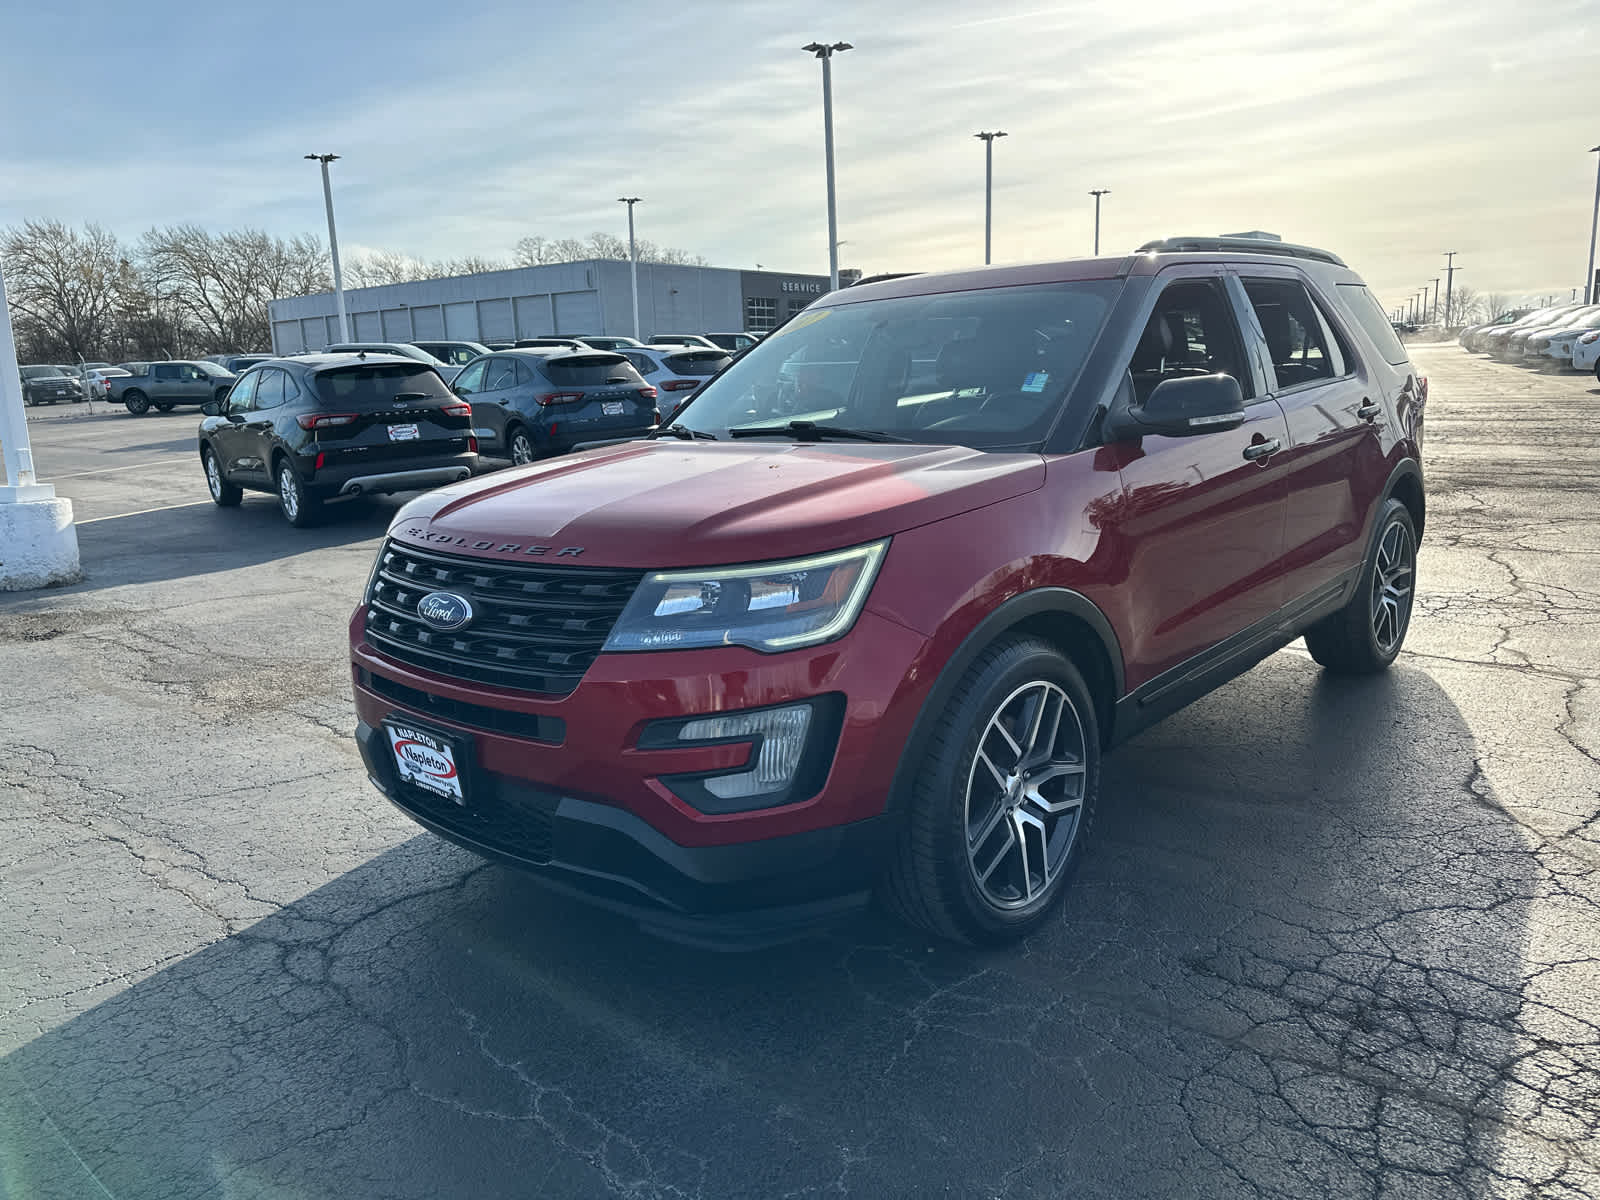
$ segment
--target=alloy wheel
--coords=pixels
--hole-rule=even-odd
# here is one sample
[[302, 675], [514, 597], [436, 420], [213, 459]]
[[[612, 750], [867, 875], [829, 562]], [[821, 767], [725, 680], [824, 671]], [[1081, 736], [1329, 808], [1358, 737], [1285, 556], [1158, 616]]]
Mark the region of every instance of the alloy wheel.
[[291, 467], [286, 464], [281, 467], [278, 479], [280, 502], [286, 516], [292, 521], [298, 517], [300, 506], [299, 486]]
[[514, 465], [525, 465], [533, 461], [535, 456], [531, 442], [525, 433], [519, 431], [512, 438], [510, 447], [511, 453], [511, 459]]
[[1414, 578], [1415, 548], [1409, 531], [1403, 523], [1394, 520], [1384, 532], [1378, 548], [1373, 575], [1371, 603], [1373, 635], [1380, 652], [1386, 656], [1395, 653], [1405, 634], [1412, 606]]
[[1086, 782], [1085, 741], [1081, 719], [1068, 695], [1054, 683], [1037, 679], [1014, 690], [992, 714], [977, 745], [966, 784], [964, 815], [968, 863], [980, 895], [995, 908], [1013, 910], [1029, 906], [1047, 894], [1069, 860], [1082, 817]]
[[214, 499], [220, 499], [222, 494], [222, 481], [219, 468], [214, 454], [209, 452], [205, 456], [205, 469], [209, 488]]

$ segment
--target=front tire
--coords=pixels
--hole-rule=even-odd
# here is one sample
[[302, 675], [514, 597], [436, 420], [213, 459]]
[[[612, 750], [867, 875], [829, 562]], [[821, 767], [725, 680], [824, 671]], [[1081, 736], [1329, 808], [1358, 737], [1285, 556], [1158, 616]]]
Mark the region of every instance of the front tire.
[[213, 450], [208, 445], [202, 452], [203, 465], [210, 493], [215, 504], [220, 507], [234, 507], [241, 503], [243, 492], [242, 488], [227, 481], [223, 475], [219, 463]]
[[137, 391], [131, 391], [125, 394], [125, 404], [129, 414], [137, 416], [143, 415], [148, 411], [150, 404], [148, 398], [144, 393]]
[[1397, 657], [1409, 626], [1415, 590], [1417, 537], [1412, 516], [1404, 504], [1393, 498], [1386, 501], [1380, 514], [1377, 537], [1354, 593], [1344, 607], [1307, 629], [1303, 637], [1312, 658], [1330, 672], [1349, 675], [1370, 674], [1385, 670]]
[[294, 527], [303, 528], [316, 524], [321, 514], [321, 505], [307, 494], [292, 465], [287, 459], [280, 458], [277, 465], [276, 478], [280, 508], [286, 520]]
[[1080, 860], [1092, 825], [1099, 791], [1100, 737], [1094, 700], [1078, 668], [1051, 645], [1036, 637], [1015, 635], [997, 641], [967, 669], [937, 720], [910, 794], [910, 808], [886, 877], [885, 900], [906, 920], [938, 935], [974, 945], [1012, 942], [1041, 928], [1060, 901]]

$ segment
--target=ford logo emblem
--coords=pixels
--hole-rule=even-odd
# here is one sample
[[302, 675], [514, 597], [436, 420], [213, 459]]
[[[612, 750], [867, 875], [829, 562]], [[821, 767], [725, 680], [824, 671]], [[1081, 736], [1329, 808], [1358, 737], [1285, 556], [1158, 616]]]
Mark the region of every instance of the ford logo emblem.
[[429, 626], [441, 631], [453, 631], [464, 627], [473, 620], [474, 612], [470, 603], [466, 598], [451, 592], [436, 591], [423, 596], [418, 604], [417, 612], [420, 619]]

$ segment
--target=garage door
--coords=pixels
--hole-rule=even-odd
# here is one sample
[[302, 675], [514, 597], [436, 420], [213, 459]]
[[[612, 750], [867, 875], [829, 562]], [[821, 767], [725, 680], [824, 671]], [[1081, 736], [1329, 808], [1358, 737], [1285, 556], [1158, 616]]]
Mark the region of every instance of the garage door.
[[354, 340], [371, 342], [385, 340], [382, 335], [380, 316], [379, 312], [362, 312], [354, 315]]
[[382, 311], [383, 340], [394, 342], [408, 342], [412, 340], [411, 321], [409, 310], [403, 309], [391, 309]]
[[514, 340], [516, 335], [511, 302], [509, 298], [478, 302], [478, 321], [480, 336], [477, 340], [483, 341], [498, 340]]
[[556, 333], [566, 334], [599, 333], [601, 329], [599, 297], [597, 292], [556, 294]]
[[280, 354], [290, 354], [306, 348], [302, 338], [299, 320], [273, 322], [273, 350]]
[[445, 303], [444, 312], [447, 338], [457, 340], [481, 340], [474, 302]]
[[417, 340], [442, 339], [446, 337], [443, 313], [440, 306], [432, 305], [412, 308], [411, 313], [415, 336]]
[[516, 336], [520, 338], [542, 336], [554, 333], [551, 323], [550, 300], [548, 295], [515, 297], [513, 301], [516, 321]]

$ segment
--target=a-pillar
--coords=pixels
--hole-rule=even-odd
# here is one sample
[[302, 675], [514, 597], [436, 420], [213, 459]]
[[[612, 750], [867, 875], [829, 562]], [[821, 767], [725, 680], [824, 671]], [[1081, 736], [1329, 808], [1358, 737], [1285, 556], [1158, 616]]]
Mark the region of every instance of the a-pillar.
[[0, 486], [0, 591], [32, 589], [73, 582], [81, 577], [79, 552], [70, 500], [56, 497], [53, 486], [37, 481], [32, 460], [14, 339], [3, 275], [0, 271], [0, 456], [4, 462], [3, 482]]

